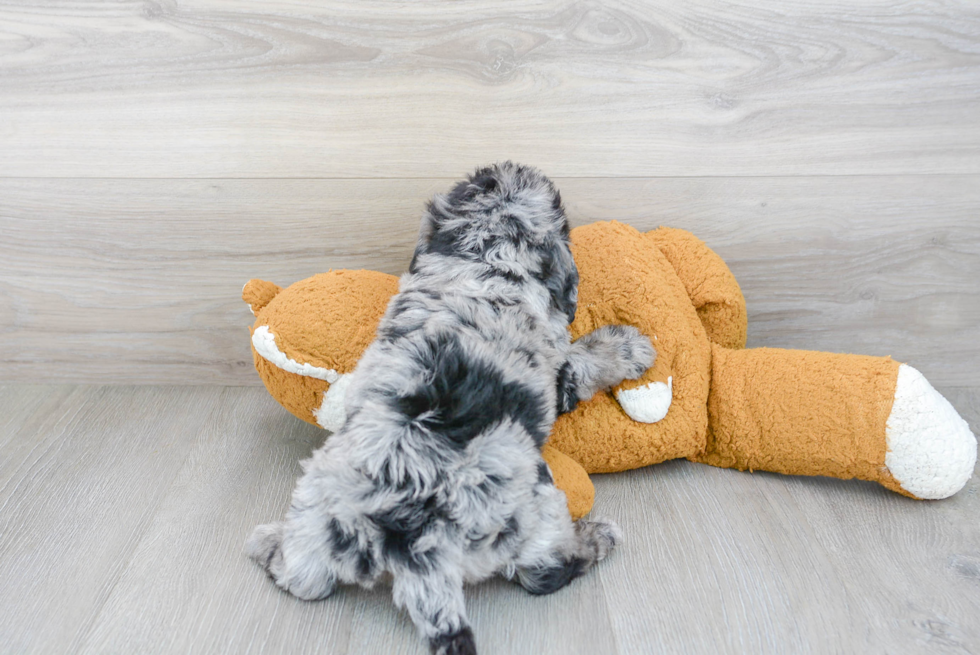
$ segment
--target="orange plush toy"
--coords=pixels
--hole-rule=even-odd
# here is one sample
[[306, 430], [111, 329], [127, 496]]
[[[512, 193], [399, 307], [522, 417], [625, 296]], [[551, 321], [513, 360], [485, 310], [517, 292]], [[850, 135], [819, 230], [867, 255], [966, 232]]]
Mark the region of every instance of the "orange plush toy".
[[[743, 296], [729, 268], [705, 244], [686, 231], [662, 228], [644, 234], [623, 224], [608, 221], [572, 229], [572, 249], [580, 274], [578, 312], [570, 328], [573, 340], [605, 324], [633, 324], [651, 338], [659, 356], [641, 379], [628, 381], [558, 418], [544, 455], [575, 519], [591, 510], [594, 491], [587, 474], [621, 471], [680, 457], [721, 467], [872, 480], [912, 498], [937, 499], [955, 494], [973, 474], [978, 444], [967, 424], [917, 370], [887, 358], [775, 349], [744, 349], [747, 322]], [[256, 317], [252, 337], [255, 366], [269, 391], [284, 407], [303, 420], [334, 431], [343, 424], [346, 378], [371, 340], [389, 299], [397, 292], [398, 279], [378, 272], [339, 270], [302, 280], [283, 290], [267, 281], [251, 280], [242, 292]]]

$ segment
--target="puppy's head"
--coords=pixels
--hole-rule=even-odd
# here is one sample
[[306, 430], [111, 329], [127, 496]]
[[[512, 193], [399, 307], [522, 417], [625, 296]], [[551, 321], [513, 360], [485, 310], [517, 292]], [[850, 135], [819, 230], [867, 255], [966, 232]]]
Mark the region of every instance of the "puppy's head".
[[422, 220], [417, 247], [409, 271], [416, 272], [421, 255], [434, 254], [483, 262], [496, 271], [515, 278], [532, 277], [547, 285], [556, 307], [571, 320], [574, 316], [578, 276], [568, 245], [569, 227], [559, 192], [551, 181], [536, 168], [508, 162], [482, 167], [454, 186], [450, 193], [436, 195], [428, 205]]

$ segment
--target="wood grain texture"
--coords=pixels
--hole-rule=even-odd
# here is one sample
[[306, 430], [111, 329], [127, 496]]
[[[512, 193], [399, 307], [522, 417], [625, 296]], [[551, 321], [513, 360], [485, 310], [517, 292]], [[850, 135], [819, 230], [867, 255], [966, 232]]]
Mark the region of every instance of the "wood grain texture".
[[[980, 509], [980, 482], [976, 473], [960, 493], [942, 502], [913, 501], [867, 482], [740, 472], [675, 461], [634, 471], [595, 477], [597, 502], [591, 515], [615, 518], [629, 537], [616, 559], [600, 573], [621, 652], [762, 653], [971, 653], [980, 650], [980, 630], [975, 618], [980, 612], [980, 526], [975, 519]], [[976, 433], [980, 430], [980, 393], [974, 389], [953, 389], [948, 395]]]
[[[324, 431], [299, 422], [281, 410], [262, 390], [226, 388], [214, 402], [212, 410], [174, 483], [114, 587], [80, 652], [199, 653], [408, 653], [421, 655], [427, 652], [407, 617], [395, 608], [387, 585], [371, 591], [345, 587], [323, 603], [302, 603], [275, 588], [258, 568], [241, 553], [242, 543], [256, 523], [279, 519], [287, 508], [289, 494], [300, 472], [298, 462], [323, 440]], [[510, 583], [496, 582], [468, 590], [469, 613], [484, 653], [549, 652], [555, 643], [568, 643], [567, 653], [616, 653], [611, 627], [604, 611], [606, 597], [597, 578], [590, 577], [542, 602]]]
[[[1, 649], [12, 652], [56, 653], [74, 651], [91, 625], [177, 473], [219, 390], [202, 388], [168, 389], [75, 388], [44, 386], [27, 389], [34, 398], [21, 402], [34, 408], [23, 421], [2, 423], [0, 471], [0, 632]], [[3, 409], [26, 391], [3, 389]]]
[[263, 390], [226, 388], [215, 402], [171, 490], [155, 514], [81, 648], [81, 653], [324, 653], [346, 653], [352, 616], [359, 603], [381, 604], [383, 599], [361, 594], [339, 594], [325, 603], [303, 603], [280, 591], [243, 552], [244, 541], [256, 524], [280, 519], [288, 507], [289, 495], [300, 472], [299, 461], [319, 445], [326, 433], [283, 414]]
[[[257, 276], [283, 285], [331, 268], [369, 268], [397, 274], [407, 269], [423, 204], [432, 193], [447, 189], [452, 180], [18, 180], [0, 181], [0, 380], [88, 382], [260, 384], [252, 366], [247, 327], [254, 319], [239, 295], [244, 281]], [[980, 176], [593, 179], [557, 179], [574, 225], [613, 218], [646, 230], [665, 224], [692, 230], [727, 260], [743, 287], [749, 308], [749, 344], [892, 356], [915, 365], [939, 387], [980, 385], [980, 223]]]
[[0, 176], [117, 177], [449, 177], [478, 162], [507, 157], [536, 163], [557, 176], [595, 176], [980, 173], [980, 6], [968, 0], [902, 3], [881, 1], [767, 3], [757, 0], [579, 2], [575, 1], [390, 3], [378, 1], [299, 3], [288, 0], [248, 3], [224, 0], [89, 2], [54, 1], [0, 5]]
[[[0, 385], [0, 440], [6, 456], [0, 463], [0, 641], [6, 651], [28, 653], [294, 653], [423, 655], [426, 651], [406, 616], [394, 607], [386, 584], [369, 591], [344, 586], [325, 602], [308, 603], [279, 591], [241, 551], [252, 525], [282, 516], [299, 469], [298, 461], [318, 445], [325, 433], [288, 415], [259, 388], [92, 387]], [[976, 475], [958, 495], [943, 501], [912, 501], [870, 483], [737, 472], [677, 461], [620, 474], [595, 476], [597, 503], [592, 516], [617, 519], [627, 536], [623, 547], [586, 576], [554, 595], [536, 598], [500, 579], [467, 590], [468, 609], [482, 653], [608, 655], [662, 652], [719, 653], [967, 653], [980, 651], [980, 523], [980, 480]], [[957, 388], [948, 394], [975, 431], [980, 431], [980, 388]]]

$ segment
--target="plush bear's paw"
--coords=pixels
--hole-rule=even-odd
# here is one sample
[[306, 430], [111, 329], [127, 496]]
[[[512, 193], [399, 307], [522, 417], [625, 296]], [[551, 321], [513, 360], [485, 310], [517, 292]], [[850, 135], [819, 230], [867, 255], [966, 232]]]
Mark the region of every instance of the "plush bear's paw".
[[643, 386], [631, 389], [622, 389], [616, 393], [616, 398], [627, 415], [638, 422], [647, 423], [654, 423], [660, 421], [666, 416], [672, 401], [672, 377], [668, 377], [667, 383], [653, 382]]
[[885, 465], [904, 490], [921, 499], [939, 499], [949, 497], [961, 489], [972, 475], [977, 456], [977, 442], [968, 425], [957, 413], [946, 399], [936, 391], [916, 368], [900, 365], [893, 407], [886, 424], [887, 451], [885, 458]]

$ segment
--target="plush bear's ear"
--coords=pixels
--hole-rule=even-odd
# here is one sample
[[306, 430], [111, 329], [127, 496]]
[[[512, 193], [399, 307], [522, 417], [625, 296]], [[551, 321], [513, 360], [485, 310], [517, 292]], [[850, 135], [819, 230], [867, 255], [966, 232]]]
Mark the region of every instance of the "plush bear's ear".
[[248, 303], [253, 315], [257, 315], [282, 289], [273, 283], [258, 279], [253, 279], [248, 281], [243, 288], [242, 293], [243, 300]]

